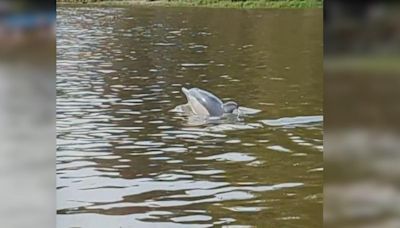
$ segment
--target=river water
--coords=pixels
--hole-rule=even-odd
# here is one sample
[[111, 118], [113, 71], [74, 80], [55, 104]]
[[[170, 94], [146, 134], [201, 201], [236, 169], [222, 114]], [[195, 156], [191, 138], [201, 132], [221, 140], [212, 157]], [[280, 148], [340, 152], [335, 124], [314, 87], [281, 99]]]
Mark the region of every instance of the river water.
[[[323, 84], [322, 61], [322, 9], [297, 10], [255, 10], [142, 7], [132, 8], [62, 7], [58, 8], [57, 31], [57, 226], [62, 227], [208, 227], [216, 226], [245, 227], [322, 227], [323, 148], [322, 101]], [[186, 117], [170, 111], [186, 101], [181, 91], [182, 86], [203, 88], [226, 100], [234, 100], [241, 106], [261, 111], [233, 121], [194, 124]]]

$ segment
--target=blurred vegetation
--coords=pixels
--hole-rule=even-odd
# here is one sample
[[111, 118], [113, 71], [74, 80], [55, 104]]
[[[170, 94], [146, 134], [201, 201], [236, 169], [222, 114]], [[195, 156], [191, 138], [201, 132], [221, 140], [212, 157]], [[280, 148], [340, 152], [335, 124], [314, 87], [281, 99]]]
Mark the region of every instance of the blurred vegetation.
[[194, 7], [198, 6], [202, 7], [239, 8], [320, 8], [323, 4], [322, 0], [57, 0], [58, 3], [79, 4], [109, 5], [145, 5], [168, 6], [185, 6]]
[[347, 55], [349, 56], [331, 57], [325, 57], [324, 66], [325, 69], [331, 72], [362, 72], [371, 74], [372, 73], [377, 73], [396, 74], [400, 73], [400, 65], [399, 67], [400, 60], [400, 56], [396, 55], [367, 55], [363, 56], [359, 55]]

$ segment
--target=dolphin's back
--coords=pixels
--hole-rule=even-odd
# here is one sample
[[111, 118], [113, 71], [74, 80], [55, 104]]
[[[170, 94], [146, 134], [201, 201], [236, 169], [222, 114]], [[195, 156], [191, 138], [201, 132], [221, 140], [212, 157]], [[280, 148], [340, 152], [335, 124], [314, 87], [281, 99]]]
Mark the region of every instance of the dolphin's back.
[[187, 89], [183, 87], [182, 91], [185, 95], [191, 108], [196, 114], [201, 115], [218, 116], [222, 116], [224, 112], [223, 106], [223, 102], [217, 97], [213, 94], [207, 91], [197, 88]]
[[195, 88], [193, 88], [189, 90], [189, 94], [197, 100], [202, 106], [206, 108], [210, 116], [219, 116], [223, 115], [224, 111], [223, 106], [223, 102], [217, 97], [213, 94], [207, 91], [201, 89]]

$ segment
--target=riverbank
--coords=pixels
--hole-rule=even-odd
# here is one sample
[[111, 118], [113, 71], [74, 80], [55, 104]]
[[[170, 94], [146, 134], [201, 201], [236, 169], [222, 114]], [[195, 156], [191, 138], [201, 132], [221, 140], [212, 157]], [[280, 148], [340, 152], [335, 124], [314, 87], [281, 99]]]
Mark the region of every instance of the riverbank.
[[321, 8], [323, 4], [322, 0], [280, 0], [276, 1], [268, 0], [249, 0], [245, 1], [235, 0], [155, 0], [151, 1], [147, 0], [83, 0], [57, 0], [57, 3], [63, 5], [74, 5], [78, 4], [87, 5], [118, 6], [156, 6], [179, 7], [200, 7], [223, 8]]

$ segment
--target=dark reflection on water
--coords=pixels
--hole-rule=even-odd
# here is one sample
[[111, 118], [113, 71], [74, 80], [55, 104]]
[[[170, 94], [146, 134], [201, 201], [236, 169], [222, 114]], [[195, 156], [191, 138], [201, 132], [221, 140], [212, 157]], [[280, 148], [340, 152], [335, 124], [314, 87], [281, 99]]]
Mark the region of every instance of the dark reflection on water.
[[[254, 225], [260, 227], [320, 227], [322, 223], [322, 30], [320, 10], [254, 10], [147, 8], [71, 8], [59, 7], [58, 12], [57, 131], [57, 186], [58, 227], [207, 227], [218, 225]], [[244, 106], [261, 110], [258, 114], [246, 116], [240, 122], [194, 125], [187, 125], [188, 118], [170, 111], [176, 106], [186, 101], [180, 90], [182, 86], [204, 88], [227, 100], [232, 99]]]

